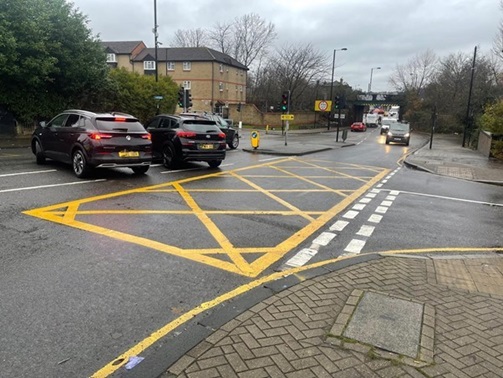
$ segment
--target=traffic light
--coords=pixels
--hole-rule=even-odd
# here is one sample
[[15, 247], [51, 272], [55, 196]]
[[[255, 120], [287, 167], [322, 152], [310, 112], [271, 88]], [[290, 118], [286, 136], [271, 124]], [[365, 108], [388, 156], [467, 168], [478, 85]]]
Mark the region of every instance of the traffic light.
[[186, 90], [186, 108], [188, 108], [192, 107], [193, 103], [192, 104], [192, 99], [191, 95], [190, 90]]
[[282, 95], [281, 106], [281, 111], [286, 112], [290, 111], [289, 110], [290, 91], [284, 91]]
[[340, 100], [339, 96], [336, 96], [334, 99], [334, 109], [340, 109]]
[[183, 108], [184, 106], [184, 88], [182, 87], [180, 87], [178, 93], [178, 101], [177, 103], [179, 107]]
[[237, 112], [240, 112], [241, 110], [241, 103], [238, 103], [237, 106]]

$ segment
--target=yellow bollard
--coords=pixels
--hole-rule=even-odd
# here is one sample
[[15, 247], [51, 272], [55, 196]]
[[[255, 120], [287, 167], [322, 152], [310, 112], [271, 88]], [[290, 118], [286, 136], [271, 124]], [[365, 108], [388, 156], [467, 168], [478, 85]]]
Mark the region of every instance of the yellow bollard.
[[260, 135], [258, 131], [254, 130], [251, 133], [250, 137], [251, 145], [253, 149], [257, 149], [259, 146]]

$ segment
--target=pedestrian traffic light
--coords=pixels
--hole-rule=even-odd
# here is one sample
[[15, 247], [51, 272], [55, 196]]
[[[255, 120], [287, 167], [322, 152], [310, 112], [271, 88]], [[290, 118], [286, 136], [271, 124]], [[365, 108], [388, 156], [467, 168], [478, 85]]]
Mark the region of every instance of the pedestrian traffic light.
[[193, 103], [192, 104], [192, 99], [190, 90], [186, 90], [186, 106], [184, 107], [188, 108], [192, 107]]
[[238, 103], [237, 106], [237, 112], [240, 112], [241, 110], [241, 103]]
[[178, 102], [177, 102], [179, 107], [183, 108], [184, 106], [184, 88], [182, 87], [180, 87], [178, 93]]
[[281, 111], [286, 112], [290, 111], [289, 110], [289, 100], [290, 91], [284, 91], [282, 95], [281, 106]]

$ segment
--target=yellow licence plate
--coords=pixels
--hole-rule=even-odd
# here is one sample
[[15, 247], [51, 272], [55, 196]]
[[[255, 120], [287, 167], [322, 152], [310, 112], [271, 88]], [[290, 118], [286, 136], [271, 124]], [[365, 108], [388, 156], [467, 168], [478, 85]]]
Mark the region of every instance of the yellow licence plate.
[[120, 151], [119, 153], [119, 157], [123, 158], [130, 157], [139, 157], [139, 152], [137, 151]]
[[214, 147], [214, 145], [212, 144], [201, 144], [200, 147], [200, 149], [213, 149]]

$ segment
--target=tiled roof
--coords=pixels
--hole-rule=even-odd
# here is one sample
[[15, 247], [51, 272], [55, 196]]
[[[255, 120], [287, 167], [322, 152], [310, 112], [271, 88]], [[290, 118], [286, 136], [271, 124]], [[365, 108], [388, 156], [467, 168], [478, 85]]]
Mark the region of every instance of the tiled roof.
[[102, 41], [101, 44], [107, 49], [114, 53], [119, 54], [131, 54], [135, 48], [139, 45], [144, 43], [141, 41]]
[[[248, 70], [247, 67], [228, 55], [212, 49], [204, 47], [192, 47], [188, 48], [158, 48], [157, 60], [161, 62], [172, 61], [172, 62], [183, 61], [189, 61], [193, 62], [198, 61], [204, 62], [213, 61], [242, 69]], [[143, 61], [149, 55], [153, 57], [155, 56], [155, 48], [146, 48], [133, 59], [135, 61]]]

